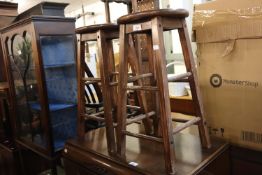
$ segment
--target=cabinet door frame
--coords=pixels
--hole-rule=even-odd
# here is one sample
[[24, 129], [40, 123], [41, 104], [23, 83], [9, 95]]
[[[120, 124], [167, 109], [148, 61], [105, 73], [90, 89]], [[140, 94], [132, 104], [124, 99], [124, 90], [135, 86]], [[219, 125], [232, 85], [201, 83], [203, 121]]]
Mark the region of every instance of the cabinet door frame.
[[[50, 137], [51, 135], [50, 131], [50, 127], [48, 124], [49, 118], [46, 114], [48, 113], [46, 106], [44, 102], [45, 97], [43, 86], [44, 82], [42, 76], [43, 75], [40, 68], [41, 67], [39, 53], [38, 55], [38, 50], [36, 36], [34, 31], [34, 27], [33, 23], [26, 21], [26, 23], [19, 25], [13, 25], [9, 28], [6, 28], [6, 30], [2, 31], [2, 44], [4, 56], [4, 60], [7, 76], [8, 82], [10, 87], [10, 91], [11, 101], [10, 105], [12, 113], [11, 114], [12, 125], [15, 137], [15, 141], [19, 144], [30, 149], [32, 149], [36, 152], [40, 154], [47, 155], [52, 155], [52, 145]], [[17, 117], [17, 109], [15, 88], [13, 76], [11, 70], [11, 65], [10, 60], [8, 54], [8, 48], [6, 44], [9, 39], [13, 40], [16, 35], [21, 35], [19, 36], [24, 37], [25, 33], [29, 33], [31, 37], [32, 51], [33, 49], [32, 55], [35, 65], [35, 69], [36, 85], [38, 90], [39, 100], [41, 108], [41, 128], [43, 128], [43, 135], [45, 139], [46, 143], [46, 148], [37, 145], [32, 142], [25, 139], [19, 137], [18, 133], [21, 129], [17, 125], [18, 118]]]

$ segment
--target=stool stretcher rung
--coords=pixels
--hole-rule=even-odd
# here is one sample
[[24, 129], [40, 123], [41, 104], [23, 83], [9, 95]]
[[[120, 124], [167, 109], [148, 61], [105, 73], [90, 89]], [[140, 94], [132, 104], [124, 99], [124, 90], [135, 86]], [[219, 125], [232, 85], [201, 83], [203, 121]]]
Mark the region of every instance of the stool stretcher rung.
[[149, 86], [127, 86], [127, 88], [125, 89], [130, 90], [137, 90], [152, 91], [158, 91], [158, 88], [157, 87]]
[[97, 83], [97, 84], [101, 84], [101, 82], [99, 81], [86, 81], [85, 84], [87, 85]]
[[189, 79], [187, 78], [182, 79], [173, 81], [167, 81], [170, 82], [189, 82]]
[[186, 72], [188, 73], [179, 74], [181, 75], [176, 75], [168, 77], [168, 82], [172, 82], [182, 80], [187, 78], [191, 76], [193, 74], [190, 72]]
[[141, 108], [142, 107], [138, 106], [127, 105], [128, 110], [129, 109], [140, 110]]
[[119, 72], [111, 72], [111, 75], [119, 75]]
[[123, 131], [123, 134], [134, 137], [139, 138], [146, 139], [152, 141], [161, 142], [162, 144], [163, 140], [164, 139], [160, 138], [151, 136], [143, 134], [134, 133], [127, 131]]
[[97, 121], [103, 122], [106, 120], [104, 118], [93, 116], [87, 116], [86, 115], [85, 120], [89, 120], [89, 119]]
[[[119, 75], [119, 72], [111, 72], [111, 75]], [[128, 72], [128, 75], [134, 75], [134, 73], [130, 72]]]
[[104, 115], [104, 111], [102, 111], [100, 112], [94, 113], [89, 116], [97, 116]]
[[118, 82], [112, 82], [108, 85], [113, 86], [117, 86], [118, 84]]
[[87, 77], [89, 78], [82, 78], [83, 81], [87, 83], [88, 82], [100, 82], [101, 80], [101, 78]]
[[190, 119], [186, 119], [176, 118], [172, 118], [172, 121], [181, 123], [185, 123], [189, 121], [190, 121]]
[[93, 114], [90, 115], [86, 114], [82, 114], [82, 115], [85, 119], [86, 120], [90, 119], [103, 122], [104, 120], [105, 122], [105, 119], [101, 117], [97, 117], [104, 114], [103, 110], [102, 112], [100, 112]]
[[192, 125], [193, 125], [201, 120], [201, 118], [199, 117], [197, 117], [193, 119], [188, 121], [189, 122], [183, 123], [183, 124], [179, 126], [174, 128], [173, 130], [173, 134], [176, 134], [181, 131], [187, 128]]
[[126, 124], [128, 125], [132, 123], [140, 121], [148, 117], [150, 117], [154, 115], [155, 115], [155, 111], [151, 111], [151, 112], [145, 114], [141, 114], [133, 117], [129, 119], [128, 118]]
[[143, 74], [132, 77], [130, 77], [128, 78], [128, 82], [133, 82], [138, 80], [141, 79], [151, 77], [154, 75], [151, 73], [146, 73], [148, 74]]

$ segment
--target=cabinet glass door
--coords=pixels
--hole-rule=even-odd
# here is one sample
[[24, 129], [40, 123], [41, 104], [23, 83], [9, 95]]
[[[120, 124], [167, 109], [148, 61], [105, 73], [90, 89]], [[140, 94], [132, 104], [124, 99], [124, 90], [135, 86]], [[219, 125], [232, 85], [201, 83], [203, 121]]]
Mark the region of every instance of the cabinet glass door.
[[62, 149], [66, 140], [76, 136], [77, 105], [77, 85], [76, 74], [75, 53], [74, 36], [40, 36], [41, 49], [44, 69], [47, 92], [49, 105], [50, 115], [50, 120], [52, 125], [53, 137], [55, 151]]
[[24, 33], [24, 35], [20, 35], [18, 34], [6, 40], [6, 47], [7, 49], [14, 86], [16, 102], [16, 114], [17, 130], [16, 130], [18, 137], [24, 139], [37, 145], [46, 149], [47, 145], [46, 138], [44, 132], [42, 120], [41, 107], [40, 103], [37, 83], [36, 79], [35, 62], [34, 62], [32, 46], [31, 41], [31, 37], [28, 33]]

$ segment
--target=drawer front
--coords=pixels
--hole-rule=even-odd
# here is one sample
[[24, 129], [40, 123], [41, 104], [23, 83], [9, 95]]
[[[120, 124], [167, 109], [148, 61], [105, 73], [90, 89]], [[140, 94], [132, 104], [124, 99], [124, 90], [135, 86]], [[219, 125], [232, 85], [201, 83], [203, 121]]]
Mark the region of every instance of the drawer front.
[[17, 163], [15, 162], [19, 161], [15, 159], [18, 159], [17, 152], [15, 151], [13, 151], [1, 145], [0, 146], [0, 174], [3, 175], [14, 175], [18, 174], [16, 172], [17, 168], [18, 170]]
[[[93, 152], [81, 152], [80, 150], [73, 148], [68, 148], [67, 146], [67, 153], [63, 153], [63, 156], [65, 160], [65, 166], [69, 166], [65, 168], [66, 170], [66, 175], [70, 175], [71, 169], [76, 169], [73, 171], [76, 171], [82, 175], [86, 174], [86, 172], [96, 175], [124, 175], [122, 174], [129, 175], [148, 175], [151, 173], [143, 172], [134, 168], [123, 165], [114, 161], [108, 159], [100, 155], [92, 153]], [[70, 166], [74, 167], [75, 168], [70, 168]]]

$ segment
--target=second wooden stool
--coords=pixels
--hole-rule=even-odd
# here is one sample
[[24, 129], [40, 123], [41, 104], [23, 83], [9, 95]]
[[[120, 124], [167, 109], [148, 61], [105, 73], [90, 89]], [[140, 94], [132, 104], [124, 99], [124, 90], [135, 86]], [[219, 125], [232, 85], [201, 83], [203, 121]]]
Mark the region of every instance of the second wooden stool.
[[[159, 142], [163, 144], [165, 163], [167, 174], [175, 174], [175, 163], [174, 142], [173, 135], [194, 124], [198, 124], [202, 145], [209, 148], [211, 146], [205, 120], [203, 117], [203, 109], [199, 94], [199, 90], [197, 84], [196, 72], [195, 65], [191, 49], [191, 45], [187, 31], [185, 19], [189, 14], [186, 10], [179, 10], [161, 9], [135, 13], [118, 18], [118, 22], [120, 25], [120, 64], [118, 94], [118, 129], [117, 134], [118, 154], [125, 159], [126, 145], [126, 135]], [[168, 86], [168, 81], [166, 69], [166, 62], [163, 35], [164, 31], [172, 30], [177, 28], [179, 34], [187, 71], [187, 73], [176, 77], [172, 77], [170, 80], [174, 81], [187, 78], [190, 84], [193, 100], [197, 113], [196, 117], [173, 129], [171, 117], [170, 102]], [[152, 91], [156, 92], [156, 97], [157, 105], [154, 111], [145, 114], [137, 118], [132, 119], [132, 122], [136, 122], [142, 119], [149, 118], [153, 119], [154, 123], [158, 123], [159, 127], [156, 125], [153, 126], [160, 128], [160, 136], [156, 135], [155, 136], [128, 132], [125, 126], [130, 123], [126, 116], [126, 106], [127, 90], [148, 91]], [[151, 78], [152, 86], [132, 86], [128, 85], [127, 51], [127, 47], [129, 43], [129, 37], [136, 34], [140, 34], [142, 33], [148, 34], [148, 38], [147, 42], [148, 46], [149, 64], [152, 74], [151, 76], [143, 75], [138, 75], [137, 78]], [[153, 115], [154, 117], [149, 117]]]

